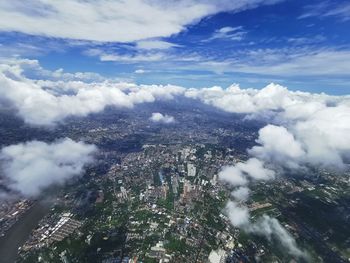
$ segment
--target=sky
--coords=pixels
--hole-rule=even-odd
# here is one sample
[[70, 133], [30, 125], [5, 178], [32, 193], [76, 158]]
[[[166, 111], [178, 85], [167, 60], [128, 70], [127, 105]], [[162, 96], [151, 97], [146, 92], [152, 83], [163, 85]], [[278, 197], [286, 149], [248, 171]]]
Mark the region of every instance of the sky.
[[227, 87], [236, 82], [243, 88], [262, 88], [271, 82], [286, 86], [291, 90], [298, 90], [318, 93], [323, 92], [334, 95], [349, 94], [350, 74], [350, 2], [345, 0], [330, 1], [298, 0], [183, 0], [171, 1], [149, 0], [104, 0], [92, 1], [64, 0], [60, 1], [38, 0], [22, 1], [0, 1], [0, 56], [3, 61], [9, 58], [24, 58], [38, 60], [42, 67], [52, 71], [61, 69], [68, 73], [83, 72], [95, 72], [105, 77], [138, 84], [167, 84], [178, 85], [188, 88], [199, 88], [215, 86]]

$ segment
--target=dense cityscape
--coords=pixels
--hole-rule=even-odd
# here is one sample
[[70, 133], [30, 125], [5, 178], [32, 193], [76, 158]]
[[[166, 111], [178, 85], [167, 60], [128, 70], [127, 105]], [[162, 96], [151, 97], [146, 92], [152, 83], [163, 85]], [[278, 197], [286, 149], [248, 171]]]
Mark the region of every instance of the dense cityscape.
[[[222, 167], [238, 163], [248, 158], [245, 148], [254, 143], [259, 125], [248, 121], [243, 125], [235, 126], [241, 121], [241, 116], [232, 116], [201, 105], [190, 108], [185, 112], [178, 112], [165, 102], [157, 106], [143, 106], [143, 111], [122, 112], [110, 109], [106, 112], [81, 121], [73, 120], [59, 127], [75, 139], [82, 139], [99, 145], [100, 150], [93, 165], [89, 166], [84, 175], [65, 186], [55, 189], [44, 209], [45, 213], [19, 250], [18, 262], [290, 262], [304, 260], [286, 253], [276, 240], [267, 240], [258, 235], [249, 235], [240, 229], [232, 226], [225, 210], [225, 205], [230, 196], [231, 187], [219, 179], [218, 175]], [[256, 182], [251, 188], [251, 199], [243, 201], [251, 213], [252, 220], [266, 213], [278, 219], [303, 249], [307, 249], [311, 262], [346, 262], [349, 255], [349, 230], [347, 226], [349, 218], [349, 171], [333, 175], [325, 170], [311, 170], [294, 176], [282, 175], [272, 182]], [[22, 199], [18, 201], [10, 201], [2, 205], [1, 228], [5, 240], [8, 229], [41, 202], [37, 199]], [[158, 107], [179, 119], [182, 118], [187, 121], [165, 125], [150, 122], [144, 115], [148, 115]], [[117, 145], [118, 138], [131, 138], [123, 141], [123, 145]], [[210, 123], [213, 128], [202, 129], [204, 123]], [[237, 120], [227, 124], [226, 120], [233, 117]], [[312, 213], [318, 214], [318, 218], [311, 217]], [[23, 131], [30, 128], [22, 124]], [[211, 115], [205, 115], [210, 109]]]

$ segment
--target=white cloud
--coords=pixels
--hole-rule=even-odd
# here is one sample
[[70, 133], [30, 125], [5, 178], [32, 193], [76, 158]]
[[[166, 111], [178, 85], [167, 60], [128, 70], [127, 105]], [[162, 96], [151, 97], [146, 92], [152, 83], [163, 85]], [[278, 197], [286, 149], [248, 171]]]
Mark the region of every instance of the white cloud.
[[255, 223], [250, 220], [250, 215], [249, 210], [246, 206], [238, 204], [236, 201], [229, 201], [226, 205], [225, 209], [228, 216], [233, 226], [240, 228], [246, 232], [266, 237], [270, 242], [273, 239], [285, 248], [287, 253], [297, 258], [301, 258], [308, 259], [308, 254], [300, 249], [297, 245], [296, 241], [278, 221], [278, 220], [270, 217], [266, 215], [261, 216]]
[[307, 253], [300, 249], [292, 235], [275, 219], [265, 215], [254, 221], [250, 220], [249, 210], [244, 204], [249, 196], [249, 190], [248, 186], [251, 181], [262, 180], [272, 180], [276, 174], [270, 167], [281, 168], [297, 168], [306, 165], [342, 168], [350, 152], [350, 100], [349, 96], [336, 97], [323, 94], [313, 94], [302, 92], [291, 92], [286, 88], [275, 84], [271, 84], [261, 90], [250, 89], [242, 90], [236, 84], [226, 89], [219, 87], [206, 88], [201, 90], [191, 89], [185, 91], [185, 95], [190, 98], [197, 99], [226, 111], [230, 112], [268, 115], [268, 120], [280, 126], [268, 124], [259, 131], [259, 136], [256, 141], [259, 145], [253, 147], [247, 151], [252, 157], [245, 162], [230, 166], [223, 167], [218, 178], [236, 187], [231, 194], [234, 200], [229, 201], [226, 207], [227, 214], [232, 224], [248, 233], [264, 236], [270, 241], [274, 240], [283, 246], [287, 253], [297, 258], [309, 259]]
[[161, 62], [168, 67], [180, 70], [201, 71], [209, 71], [217, 74], [230, 73], [234, 73], [257, 74], [263, 76], [267, 79], [274, 79], [284, 77], [303, 77], [307, 76], [314, 77], [321, 77], [330, 76], [336, 79], [342, 78], [346, 79], [350, 70], [350, 50], [346, 49], [318, 48], [314, 48], [306, 47], [300, 43], [303, 41], [316, 41], [316, 36], [315, 39], [293, 39], [294, 44], [287, 48], [273, 49], [259, 49], [255, 50], [249, 49], [240, 49], [230, 55], [230, 58], [224, 59], [213, 56], [204, 56], [197, 53], [189, 54], [163, 49], [137, 49], [130, 53], [126, 54], [104, 48], [93, 48], [85, 52], [85, 55], [96, 56], [102, 61], [113, 61], [121, 63]]
[[[106, 106], [124, 107], [130, 108], [137, 104], [172, 99], [176, 96], [185, 96], [233, 113], [249, 113], [251, 118], [258, 116], [267, 116], [266, 120], [271, 121], [275, 126], [267, 126], [259, 132], [258, 146], [251, 148], [251, 154], [268, 163], [278, 163], [291, 168], [309, 164], [342, 167], [350, 153], [350, 113], [350, 96], [341, 97], [295, 91], [291, 91], [281, 85], [271, 84], [262, 89], [242, 89], [236, 84], [226, 89], [215, 87], [199, 89], [186, 89], [182, 87], [169, 85], [165, 86], [157, 85], [138, 85], [105, 78], [97, 74], [88, 72], [68, 73], [61, 70], [51, 71], [43, 69], [36, 60], [20, 59], [4, 60], [0, 67], [0, 99], [10, 101], [17, 110], [17, 114], [23, 118], [27, 123], [39, 125], [50, 125], [61, 121], [70, 116], [86, 116], [91, 113], [101, 112]], [[241, 173], [251, 179], [239, 164], [232, 173]], [[34, 76], [30, 79], [27, 75]]]
[[344, 2], [338, 1], [340, 2], [332, 1], [325, 1], [314, 5], [310, 5], [305, 7], [305, 11], [301, 16], [300, 14], [299, 19], [303, 19], [311, 17], [316, 17], [320, 18], [333, 17], [339, 18], [343, 21], [348, 21], [350, 18], [350, 4], [346, 2]]
[[98, 81], [102, 81], [100, 82], [107, 80], [103, 76], [97, 73], [93, 72], [73, 72], [75, 73], [65, 72], [62, 68], [52, 71], [46, 69], [41, 66], [38, 60], [31, 59], [17, 58], [8, 58], [6, 59], [0, 59], [0, 71], [2, 72], [6, 71], [11, 74], [10, 71], [16, 71], [16, 74], [20, 75], [20, 74], [24, 73], [28, 75], [34, 76], [35, 79], [40, 79], [42, 78], [59, 81], [82, 81], [87, 82]]
[[215, 30], [215, 31], [212, 36], [208, 39], [204, 40], [204, 42], [210, 41], [218, 39], [227, 39], [235, 41], [239, 41], [243, 39], [247, 32], [245, 31], [243, 31], [243, 27], [241, 26], [235, 27], [231, 27], [227, 26], [229, 27], [223, 27], [219, 29]]
[[99, 57], [100, 61], [106, 62], [110, 61], [124, 63], [128, 63], [149, 62], [162, 61], [167, 58], [167, 54], [166, 54], [162, 52], [155, 51], [157, 52], [138, 52], [131, 54], [120, 54], [102, 50], [100, 49], [95, 48], [84, 51], [84, 54], [90, 56], [95, 56]]
[[274, 164], [280, 164], [291, 167], [295, 167], [298, 165], [294, 162], [299, 162], [299, 160], [305, 156], [305, 153], [300, 142], [299, 142], [294, 138], [293, 134], [289, 133], [287, 129], [283, 127], [272, 125], [268, 125], [263, 128], [259, 130], [259, 137], [256, 142], [262, 146], [255, 146], [249, 150], [249, 153], [254, 156]]
[[325, 107], [317, 111], [306, 119], [305, 120], [297, 121], [291, 130], [303, 145], [307, 153], [307, 161], [315, 165], [342, 167], [347, 155], [350, 153], [350, 106], [345, 104], [341, 104], [336, 106]]
[[[346, 76], [350, 69], [350, 61], [349, 63], [350, 54], [350, 50], [313, 50], [315, 51], [308, 50], [307, 52], [299, 54], [291, 54], [283, 60], [279, 60], [263, 64], [249, 64], [244, 62], [231, 65], [233, 70], [237, 72], [247, 73], [264, 74], [284, 76], [313, 76], [332, 75], [337, 76], [342, 75]], [[277, 53], [276, 56], [281, 55]]]
[[[229, 58], [224, 59], [216, 57], [207, 58], [202, 57], [199, 63], [193, 63], [191, 66], [192, 70], [205, 70], [220, 73], [235, 73], [256, 74], [266, 76], [270, 79], [273, 77], [302, 77], [309, 76], [318, 77], [331, 76], [337, 78], [346, 78], [350, 69], [350, 50], [345, 48], [320, 48], [310, 47], [294, 43], [294, 45], [290, 45], [286, 48], [264, 49], [241, 49], [234, 53], [231, 53]], [[220, 66], [220, 71], [215, 68]]]
[[244, 163], [237, 163], [235, 167], [239, 169], [241, 172], [249, 177], [254, 180], [270, 180], [274, 178], [275, 174], [275, 172], [269, 169], [264, 167], [264, 163], [261, 161], [255, 158], [250, 158]]
[[270, 216], [264, 215], [258, 219], [257, 222], [247, 225], [246, 226], [246, 231], [256, 234], [264, 236], [270, 240], [273, 238], [285, 248], [287, 249], [287, 253], [298, 258], [303, 258], [308, 260], [308, 254], [300, 249], [298, 247], [295, 240], [286, 230], [279, 222], [277, 219], [269, 217]]
[[171, 52], [168, 50], [153, 47], [153, 49], [150, 45], [149, 49], [131, 48], [132, 52], [122, 54], [118, 51], [108, 50], [108, 48], [92, 48], [85, 51], [83, 53], [88, 56], [97, 57], [100, 61], [105, 62], [115, 62], [127, 64], [134, 64], [144, 62], [150, 62], [148, 63], [157, 62], [161, 62], [165, 65], [170, 65], [170, 63], [173, 68], [175, 64], [186, 63], [196, 63], [201, 59], [197, 54], [193, 54], [181, 55], [176, 52]]
[[174, 117], [164, 114], [166, 115], [164, 115], [160, 113], [152, 113], [152, 116], [150, 118], [151, 121], [156, 122], [168, 124], [175, 122], [175, 121]]
[[256, 89], [240, 89], [237, 84], [233, 85], [226, 89], [222, 89], [221, 87], [217, 87], [198, 89], [190, 89], [186, 91], [185, 96], [203, 101], [205, 103], [219, 108], [225, 111], [237, 113], [252, 113], [269, 110], [279, 110], [297, 103], [304, 101], [309, 95], [308, 93], [296, 92], [291, 92], [285, 87], [273, 83], [260, 90]]
[[[259, 131], [259, 137], [257, 141], [260, 145], [256, 146], [249, 150], [249, 154], [275, 165], [291, 168], [297, 168], [301, 165], [306, 165], [321, 166], [331, 168], [344, 168], [344, 164], [350, 152], [350, 107], [343, 102], [338, 105], [328, 106], [324, 104], [322, 106], [317, 103], [296, 109], [302, 111], [306, 108], [305, 112], [298, 113], [294, 116], [287, 110], [287, 114], [282, 114], [283, 118], [289, 118], [285, 124], [287, 128], [280, 126], [268, 125]], [[296, 111], [293, 107], [292, 113]]]
[[179, 47], [179, 45], [172, 43], [164, 41], [158, 40], [145, 40], [141, 41], [138, 41], [136, 44], [136, 48], [139, 49], [149, 50], [160, 49], [167, 49], [175, 47]]
[[232, 201], [229, 201], [226, 205], [225, 209], [232, 224], [233, 225], [237, 227], [242, 227], [250, 223], [250, 217], [248, 208], [244, 206], [239, 206], [236, 202]]
[[333, 9], [329, 10], [322, 15], [326, 17], [332, 16], [339, 17], [344, 21], [346, 21], [350, 20], [350, 4], [348, 3], [344, 3], [337, 6]]
[[7, 181], [7, 187], [12, 190], [26, 197], [33, 197], [38, 195], [44, 189], [52, 185], [62, 184], [73, 177], [81, 174], [85, 165], [93, 161], [92, 154], [96, 151], [96, 147], [82, 142], [75, 142], [68, 138], [49, 144], [44, 142], [34, 141], [3, 147], [0, 153], [1, 166]]
[[234, 186], [238, 186], [245, 185], [249, 182], [243, 174], [241, 170], [233, 166], [226, 166], [222, 168], [222, 169], [219, 173], [219, 179], [227, 182]]
[[314, 94], [297, 91], [291, 91], [284, 87], [275, 84], [271, 84], [260, 90], [254, 89], [240, 89], [238, 85], [233, 85], [226, 89], [215, 87], [200, 89], [189, 89], [185, 90], [185, 96], [195, 99], [229, 112], [251, 114], [250, 118], [266, 116], [266, 120], [279, 125], [269, 125], [260, 130], [257, 142], [262, 145], [253, 147], [249, 152], [254, 156], [270, 163], [281, 164], [285, 167], [294, 168], [304, 164], [342, 167], [346, 158], [350, 153], [350, 96], [331, 96], [324, 94]]
[[315, 44], [323, 42], [327, 39], [325, 36], [321, 35], [314, 35], [316, 36], [302, 37], [291, 37], [287, 39], [288, 43], [289, 43], [297, 45], [306, 45]]
[[13, 103], [17, 109], [19, 114], [27, 123], [39, 125], [49, 125], [60, 121], [69, 116], [85, 116], [91, 113], [102, 111], [107, 106], [125, 107], [130, 108], [139, 103], [152, 102], [159, 99], [172, 99], [174, 95], [182, 94], [183, 88], [169, 85], [165, 86], [149, 85], [138, 85], [127, 83], [120, 83], [104, 81], [87, 83], [82, 81], [33, 80], [24, 76], [24, 70], [20, 63], [11, 65], [5, 64], [0, 65], [0, 96], [5, 99]]
[[274, 171], [264, 167], [264, 163], [259, 160], [255, 158], [251, 158], [244, 162], [240, 162], [233, 166], [227, 166], [223, 167], [219, 174], [219, 179], [227, 182], [234, 186], [242, 186], [248, 184], [248, 179], [255, 180], [268, 180], [273, 179], [275, 175]]
[[247, 187], [239, 187], [239, 188], [233, 191], [232, 191], [231, 195], [237, 200], [240, 201], [244, 201], [248, 200], [250, 192], [249, 188]]
[[215, 1], [199, 0], [161, 1], [157, 0], [153, 1], [140, 0], [116, 1], [101, 0], [91, 1], [67, 0], [54, 1], [42, 0], [34, 0], [28, 1], [14, 0], [12, 1], [1, 1], [0, 6], [0, 30], [21, 32], [34, 35], [83, 40], [114, 42], [131, 42], [144, 39], [163, 37], [167, 37], [180, 32], [190, 25], [209, 15], [224, 11], [236, 12], [264, 4], [273, 4], [278, 0], [247, 0], [235, 1], [223, 0]]
[[149, 72], [146, 70], [142, 69], [138, 69], [134, 71], [134, 73], [139, 74], [143, 74]]
[[258, 217], [255, 222], [251, 221], [249, 210], [242, 202], [247, 201], [250, 191], [248, 187], [243, 185], [248, 185], [249, 181], [247, 179], [248, 176], [252, 181], [259, 180], [270, 180], [274, 178], [275, 172], [269, 169], [264, 168], [264, 163], [256, 158], [252, 158], [244, 163], [239, 163], [234, 166], [228, 167], [224, 167], [220, 173], [219, 178], [228, 182], [233, 186], [241, 186], [233, 190], [231, 194], [234, 199], [227, 202], [225, 210], [233, 226], [237, 227], [248, 233], [264, 236], [270, 241], [273, 239], [277, 240], [287, 251], [289, 254], [298, 258], [302, 257], [307, 259], [307, 254], [303, 251], [299, 249], [294, 238], [283, 228], [277, 220], [265, 215]]

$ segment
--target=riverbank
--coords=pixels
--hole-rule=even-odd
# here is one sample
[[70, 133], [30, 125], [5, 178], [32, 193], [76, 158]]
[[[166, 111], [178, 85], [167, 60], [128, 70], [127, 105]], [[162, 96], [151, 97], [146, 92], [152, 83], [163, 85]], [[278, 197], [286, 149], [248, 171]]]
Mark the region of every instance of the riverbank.
[[39, 222], [46, 214], [50, 210], [50, 205], [47, 203], [36, 202], [11, 228], [7, 231], [5, 236], [0, 238], [0, 258], [2, 263], [14, 263], [18, 255], [18, 248], [23, 245], [28, 238], [32, 230], [37, 227]]

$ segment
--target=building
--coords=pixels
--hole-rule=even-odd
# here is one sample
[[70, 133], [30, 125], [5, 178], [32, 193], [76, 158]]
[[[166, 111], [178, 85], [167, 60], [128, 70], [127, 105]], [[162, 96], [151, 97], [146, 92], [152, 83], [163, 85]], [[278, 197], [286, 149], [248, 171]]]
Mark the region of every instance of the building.
[[225, 263], [225, 262], [227, 256], [225, 251], [219, 248], [218, 250], [212, 250], [209, 255], [209, 257], [208, 259], [210, 263]]
[[54, 227], [49, 235], [49, 242], [57, 241], [61, 241], [62, 240], [66, 237], [68, 236], [76, 230], [74, 229], [76, 229], [81, 226], [80, 222], [71, 218], [72, 214], [70, 213], [65, 213]]
[[190, 177], [194, 177], [196, 174], [196, 168], [194, 164], [192, 163], [187, 163], [187, 175]]

